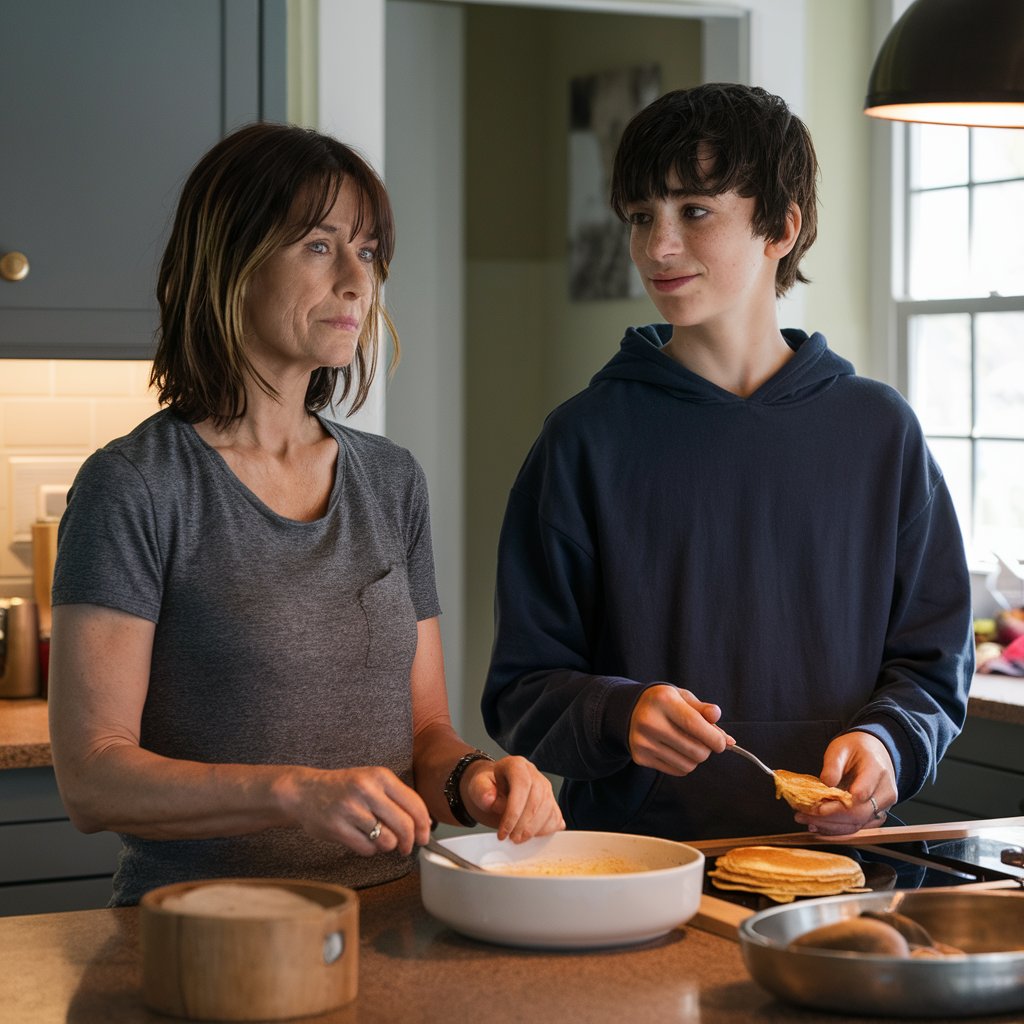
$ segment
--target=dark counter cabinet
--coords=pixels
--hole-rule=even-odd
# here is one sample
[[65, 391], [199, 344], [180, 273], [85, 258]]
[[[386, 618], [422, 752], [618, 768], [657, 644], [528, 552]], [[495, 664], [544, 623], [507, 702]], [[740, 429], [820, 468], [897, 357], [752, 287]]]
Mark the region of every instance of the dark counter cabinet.
[[915, 798], [894, 807], [895, 813], [908, 824], [924, 824], [947, 821], [1010, 817], [1024, 812], [1024, 726], [1011, 722], [969, 717], [961, 734], [951, 745], [939, 766], [936, 781], [925, 786]]
[[19, 915], [102, 908], [106, 906], [112, 890], [111, 880], [117, 861], [121, 840], [113, 833], [83, 834], [74, 828], [60, 799], [53, 771], [51, 767], [32, 767], [0, 771], [0, 917]]

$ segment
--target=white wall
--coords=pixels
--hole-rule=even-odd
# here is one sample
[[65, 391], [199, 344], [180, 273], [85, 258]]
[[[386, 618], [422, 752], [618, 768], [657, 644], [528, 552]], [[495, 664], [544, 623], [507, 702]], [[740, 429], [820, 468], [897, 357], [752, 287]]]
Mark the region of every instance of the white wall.
[[423, 466], [431, 493], [432, 531], [450, 699], [455, 719], [461, 718], [464, 602], [463, 574], [464, 566], [463, 265], [463, 171], [462, 91], [463, 11], [458, 7], [392, 0], [386, 10], [387, 69], [385, 87], [387, 184], [394, 203], [398, 245], [385, 298], [402, 343], [401, 362], [386, 391], [384, 422], [387, 435], [413, 452]]

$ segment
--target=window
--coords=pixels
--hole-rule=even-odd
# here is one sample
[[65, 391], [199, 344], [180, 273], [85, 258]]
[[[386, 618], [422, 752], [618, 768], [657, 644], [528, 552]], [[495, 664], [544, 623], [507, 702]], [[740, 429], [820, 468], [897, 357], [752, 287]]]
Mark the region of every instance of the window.
[[905, 249], [905, 295], [896, 301], [905, 391], [920, 420], [952, 493], [971, 560], [978, 563], [999, 552], [1024, 561], [1024, 131], [913, 124], [906, 126]]

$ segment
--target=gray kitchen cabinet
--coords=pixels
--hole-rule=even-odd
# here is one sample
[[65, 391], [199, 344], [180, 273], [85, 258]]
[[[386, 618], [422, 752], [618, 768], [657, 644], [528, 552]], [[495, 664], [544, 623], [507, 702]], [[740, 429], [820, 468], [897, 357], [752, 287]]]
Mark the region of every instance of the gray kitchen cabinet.
[[0, 280], [0, 357], [77, 358], [144, 358], [152, 356], [157, 314], [155, 287], [157, 269], [182, 181], [201, 154], [228, 131], [251, 120], [285, 120], [285, 0], [0, 0], [0, 256], [14, 252], [26, 255], [30, 272], [19, 281]]
[[121, 840], [112, 833], [82, 834], [72, 826], [59, 796], [52, 767], [36, 767], [0, 771], [0, 916], [102, 908], [107, 904], [112, 890], [111, 880], [117, 861]]

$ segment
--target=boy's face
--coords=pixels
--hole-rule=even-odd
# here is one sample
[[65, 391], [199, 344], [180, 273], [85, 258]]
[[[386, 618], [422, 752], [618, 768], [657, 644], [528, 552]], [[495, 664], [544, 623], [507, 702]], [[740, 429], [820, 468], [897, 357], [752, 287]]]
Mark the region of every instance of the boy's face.
[[651, 298], [665, 321], [680, 328], [701, 328], [716, 332], [756, 331], [759, 317], [774, 310], [776, 268], [781, 255], [775, 254], [775, 244], [753, 234], [754, 200], [729, 191], [713, 196], [686, 195], [680, 188], [675, 174], [668, 179], [668, 195], [630, 204], [627, 209], [630, 226], [630, 253]]

